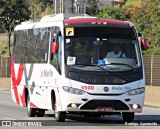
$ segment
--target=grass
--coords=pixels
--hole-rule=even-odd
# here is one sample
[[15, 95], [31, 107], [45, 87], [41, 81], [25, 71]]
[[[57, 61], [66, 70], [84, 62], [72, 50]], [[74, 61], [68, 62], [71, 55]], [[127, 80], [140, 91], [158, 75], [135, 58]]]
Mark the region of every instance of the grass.
[[[142, 0], [127, 0], [127, 1], [124, 6], [125, 7], [134, 5], [132, 6], [141, 6], [141, 4]], [[115, 4], [115, 7], [119, 7], [119, 4]]]
[[0, 33], [0, 36], [6, 36], [6, 33]]
[[0, 56], [7, 56], [7, 42], [0, 42]]
[[142, 0], [127, 0], [126, 5], [126, 6], [133, 5], [140, 3], [141, 3]]
[[[0, 33], [0, 56], [8, 56], [8, 49], [7, 44], [8, 46], [7, 42], [7, 38], [5, 33]], [[12, 41], [13, 41], [11, 37], [11, 51], [12, 49]]]

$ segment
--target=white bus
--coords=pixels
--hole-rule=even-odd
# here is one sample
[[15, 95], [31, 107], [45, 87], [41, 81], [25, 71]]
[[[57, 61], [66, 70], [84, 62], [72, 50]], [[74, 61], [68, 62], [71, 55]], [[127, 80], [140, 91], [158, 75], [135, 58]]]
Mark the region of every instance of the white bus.
[[19, 105], [27, 107], [27, 112], [29, 117], [43, 117], [46, 110], [54, 110], [56, 122], [64, 122], [66, 114], [81, 114], [85, 117], [88, 116], [99, 117], [103, 115], [121, 114], [125, 122], [132, 122], [134, 119], [134, 113], [138, 113], [142, 112], [144, 103], [145, 83], [144, 66], [142, 56], [142, 49], [147, 49], [148, 47], [145, 40], [143, 38], [139, 38], [139, 35], [135, 27], [132, 23], [125, 21], [102, 19], [81, 14], [74, 16], [72, 15], [58, 14], [43, 17], [39, 22], [25, 22], [15, 27], [13, 46], [13, 52], [11, 62], [11, 92], [13, 101]]

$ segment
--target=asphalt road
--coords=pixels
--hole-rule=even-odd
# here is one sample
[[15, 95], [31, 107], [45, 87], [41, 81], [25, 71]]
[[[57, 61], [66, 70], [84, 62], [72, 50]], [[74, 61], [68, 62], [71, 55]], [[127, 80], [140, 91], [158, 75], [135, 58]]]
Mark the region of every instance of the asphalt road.
[[[106, 116], [99, 118], [85, 118], [81, 116], [72, 115], [68, 115], [65, 122], [57, 122], [54, 120], [54, 116], [53, 111], [47, 111], [44, 117], [28, 117], [27, 114], [26, 108], [18, 105], [11, 101], [10, 91], [0, 91], [0, 126], [3, 122], [3, 125], [6, 125], [6, 122], [10, 122], [12, 126], [16, 126], [11, 128], [16, 128], [18, 122], [21, 123], [18, 128], [19, 129], [20, 129], [23, 124], [28, 126], [28, 124], [36, 124], [40, 127], [33, 127], [39, 129], [41, 129], [40, 125], [45, 126], [45, 128], [50, 129], [59, 129], [63, 128], [70, 129], [79, 129], [83, 128], [88, 129], [110, 129], [114, 128], [120, 129], [133, 128], [138, 127], [146, 129], [149, 128], [160, 128], [160, 108], [158, 108], [144, 107], [143, 113], [139, 113], [135, 114], [135, 119], [133, 123], [123, 123], [122, 118], [121, 116], [116, 115], [110, 116]], [[6, 127], [8, 126], [3, 126], [3, 128], [9, 129]], [[156, 124], [159, 123], [157, 127]], [[148, 124], [152, 126], [150, 126], [146, 125]], [[22, 127], [22, 128], [26, 128], [24, 127]]]

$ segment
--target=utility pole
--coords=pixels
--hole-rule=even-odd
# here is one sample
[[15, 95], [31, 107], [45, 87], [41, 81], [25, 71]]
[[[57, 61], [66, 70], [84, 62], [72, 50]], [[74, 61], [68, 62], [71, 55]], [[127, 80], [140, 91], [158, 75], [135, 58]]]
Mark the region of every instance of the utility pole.
[[57, 0], [53, 0], [53, 4], [55, 9], [54, 13], [56, 14], [57, 12], [56, 11], [57, 5], [56, 7], [57, 3]]
[[113, 11], [114, 9], [114, 0], [112, 1], [113, 7]]
[[64, 13], [64, 0], [62, 0], [62, 13]]
[[84, 2], [84, 15], [86, 12], [86, 0]]
[[65, 0], [60, 0], [60, 13], [61, 13], [65, 12], [63, 11], [64, 5], [63, 7], [64, 1]]
[[60, 14], [61, 12], [61, 6], [62, 0], [60, 0]]
[[72, 8], [71, 6], [72, 10], [72, 14], [74, 11], [74, 0], [72, 0]]
[[80, 11], [80, 0], [75, 0], [76, 4], [75, 2], [76, 6], [76, 13], [78, 13], [79, 15]]

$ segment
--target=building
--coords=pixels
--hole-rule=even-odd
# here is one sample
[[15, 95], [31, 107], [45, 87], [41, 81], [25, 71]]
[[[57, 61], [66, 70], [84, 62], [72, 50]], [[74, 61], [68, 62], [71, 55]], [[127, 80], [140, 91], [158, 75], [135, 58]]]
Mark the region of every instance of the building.
[[[90, 5], [89, 3], [88, 5], [88, 0], [55, 0], [56, 2], [56, 13], [64, 12], [67, 13], [84, 13], [85, 9], [86, 8], [88, 7], [89, 9]], [[113, 7], [113, 3], [124, 3], [124, 0], [99, 0], [99, 1], [98, 5], [99, 9], [107, 6], [109, 7]]]

